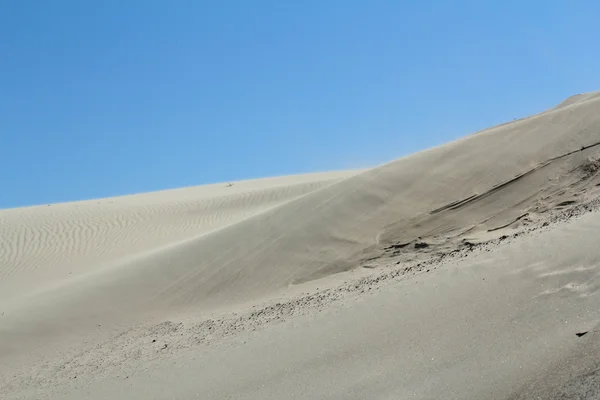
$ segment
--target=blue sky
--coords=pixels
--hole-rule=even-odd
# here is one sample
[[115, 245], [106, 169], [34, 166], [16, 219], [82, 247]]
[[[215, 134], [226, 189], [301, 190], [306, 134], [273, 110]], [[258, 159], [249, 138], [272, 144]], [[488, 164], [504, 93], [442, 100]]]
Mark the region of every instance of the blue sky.
[[572, 94], [600, 89], [599, 23], [600, 5], [598, 1], [476, 1], [280, 0], [166, 1], [140, 0], [66, 1], [23, 0], [3, 3], [0, 10], [0, 208], [102, 197], [247, 178], [376, 165], [554, 105]]

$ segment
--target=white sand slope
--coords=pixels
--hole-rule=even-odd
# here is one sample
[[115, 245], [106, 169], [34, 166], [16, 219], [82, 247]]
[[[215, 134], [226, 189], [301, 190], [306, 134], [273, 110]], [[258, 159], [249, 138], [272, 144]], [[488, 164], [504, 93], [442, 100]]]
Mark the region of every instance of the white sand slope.
[[[75, 384], [70, 394], [58, 397], [73, 400], [84, 398], [197, 399], [433, 399], [464, 400], [597, 399], [600, 394], [600, 372], [597, 358], [600, 347], [600, 252], [595, 234], [600, 228], [600, 213], [593, 213], [565, 226], [558, 226], [541, 234], [516, 240], [490, 252], [482, 252], [454, 265], [385, 287], [371, 295], [362, 295], [331, 312], [302, 316], [271, 326], [257, 334], [247, 333], [215, 348], [199, 348], [169, 355], [142, 364], [144, 370], [120, 370], [113, 379], [95, 383]], [[159, 353], [165, 339], [171, 345], [176, 334], [166, 338], [153, 334], [149, 338], [160, 338]], [[153, 347], [148, 339], [145, 347]]]
[[[168, 276], [159, 276], [170, 272], [171, 258], [176, 257], [191, 271], [202, 265], [202, 257], [180, 250], [200, 242], [211, 234], [299, 198], [311, 192], [327, 186], [355, 173], [354, 171], [316, 174], [219, 184], [153, 193], [89, 201], [4, 210], [0, 215], [0, 266], [0, 302], [3, 306], [3, 332], [10, 331], [11, 315], [19, 323], [43, 323], [46, 318], [53, 324], [62, 315], [69, 318], [85, 317], [97, 312], [95, 306], [104, 307], [112, 319], [132, 301], [146, 302], [162, 288], [174, 284]], [[138, 293], [118, 281], [132, 277]], [[92, 316], [95, 324], [102, 320]], [[23, 313], [23, 307], [30, 307], [28, 312]], [[0, 354], [7, 349], [0, 345]]]
[[[48, 363], [47, 349], [67, 341], [76, 347], [98, 342], [114, 329], [177, 318], [196, 318], [248, 308], [253, 304], [307, 286], [302, 284], [361, 267], [408, 266], [410, 262], [448, 255], [462, 248], [544, 224], [557, 212], [598, 197], [600, 141], [600, 94], [592, 93], [571, 98], [552, 110], [475, 134], [458, 141], [426, 151], [369, 170], [305, 175], [221, 184], [108, 199], [0, 211], [0, 355], [10, 371], [17, 365], [31, 365], [37, 353]], [[26, 379], [15, 377], [6, 392], [19, 393]]]

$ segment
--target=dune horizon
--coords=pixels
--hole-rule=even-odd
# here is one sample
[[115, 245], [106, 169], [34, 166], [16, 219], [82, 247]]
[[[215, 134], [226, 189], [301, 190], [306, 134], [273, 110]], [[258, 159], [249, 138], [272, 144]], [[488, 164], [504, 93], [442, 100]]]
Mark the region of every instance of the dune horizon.
[[575, 398], [586, 391], [600, 395], [596, 363], [600, 314], [600, 253], [593, 237], [600, 222], [600, 91], [574, 95], [547, 111], [489, 128], [372, 168], [250, 179], [96, 199], [2, 209], [0, 215], [0, 396], [7, 399], [200, 398], [417, 398], [480, 399]]

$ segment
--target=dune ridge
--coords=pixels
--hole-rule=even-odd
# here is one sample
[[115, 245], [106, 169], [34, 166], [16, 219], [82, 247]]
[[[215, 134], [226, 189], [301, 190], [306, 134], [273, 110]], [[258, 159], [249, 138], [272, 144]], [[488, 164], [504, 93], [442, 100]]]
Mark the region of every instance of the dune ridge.
[[[26, 272], [55, 258], [67, 276], [56, 283], [56, 301], [79, 303], [77, 296], [94, 299], [81, 308], [80, 319], [98, 304], [107, 303], [105, 313], [120, 303], [119, 309], [136, 301], [145, 304], [156, 298], [159, 304], [152, 304], [151, 313], [157, 308], [202, 304], [207, 310], [225, 303], [246, 301], [271, 290], [356, 267], [356, 254], [395, 235], [389, 221], [405, 230], [406, 220], [459, 200], [473, 196], [564, 154], [595, 144], [599, 137], [589, 127], [598, 123], [598, 100], [593, 97], [578, 102], [577, 117], [572, 117], [570, 108], [560, 108], [552, 112], [485, 131], [479, 134], [331, 182], [319, 185], [311, 182], [263, 190], [256, 200], [252, 194], [204, 199], [199, 203], [180, 201], [184, 191], [124, 198], [122, 205], [107, 201], [97, 204], [72, 204], [57, 206], [54, 222], [48, 221], [52, 213], [38, 207], [28, 213], [18, 210], [3, 211], [2, 281], [19, 271]], [[534, 192], [564, 166], [546, 169], [536, 184], [528, 185]], [[481, 217], [492, 217], [498, 212], [494, 196]], [[502, 206], [520, 213], [515, 204], [525, 199], [509, 198]], [[100, 216], [86, 219], [82, 214], [95, 207]], [[219, 187], [221, 194], [228, 189], [242, 190], [240, 182], [229, 188], [224, 184]], [[73, 259], [70, 265], [55, 257], [61, 254]], [[40, 314], [40, 298], [30, 300]], [[72, 272], [85, 264], [84, 272], [73, 277]], [[214, 186], [199, 192], [202, 199]], [[40, 273], [46, 287], [48, 275]], [[515, 190], [517, 196], [523, 196], [523, 191]], [[11, 293], [3, 287], [1, 293]]]
[[477, 245], [545, 225], [555, 214], [598, 198], [600, 191], [600, 93], [592, 93], [571, 98], [552, 109], [531, 117], [494, 127], [452, 142], [368, 170], [335, 172], [227, 183], [105, 199], [4, 210], [0, 211], [0, 313], [0, 357], [16, 356], [22, 346], [31, 346], [114, 326], [164, 320], [176, 314], [205, 318], [213, 313], [255, 303], [307, 283], [362, 267], [375, 269], [444, 257]]

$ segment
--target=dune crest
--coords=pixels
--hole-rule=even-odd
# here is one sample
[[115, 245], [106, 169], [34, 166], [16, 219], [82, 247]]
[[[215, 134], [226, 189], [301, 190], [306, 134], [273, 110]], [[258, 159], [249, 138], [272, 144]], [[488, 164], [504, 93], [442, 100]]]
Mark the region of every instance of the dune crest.
[[593, 126], [600, 126], [600, 98], [589, 94], [587, 100], [521, 121], [502, 126], [365, 171], [249, 181], [100, 200], [2, 211], [0, 229], [3, 240], [0, 255], [0, 297], [5, 304], [5, 322], [16, 314], [21, 323], [59, 326], [61, 318], [92, 323], [109, 322], [118, 308], [120, 318], [194, 308], [202, 312], [258, 298], [283, 287], [355, 268], [367, 255], [395, 242], [405, 243], [425, 237], [443, 246], [464, 238], [467, 228], [471, 236], [544, 217], [544, 212], [563, 202], [576, 202], [595, 188], [589, 179], [583, 179], [576, 169], [599, 153], [599, 136]]
[[600, 93], [572, 96], [556, 108], [528, 118], [491, 128], [449, 144], [430, 149], [368, 170], [314, 174], [227, 183], [105, 199], [4, 210], [0, 211], [0, 300], [2, 316], [0, 328], [0, 356], [14, 356], [23, 346], [91, 332], [96, 328], [166, 320], [171, 315], [195, 315], [199, 318], [227, 309], [264, 300], [285, 289], [361, 267], [376, 269], [392, 263], [396, 265], [448, 255], [483, 243], [546, 224], [554, 214], [587, 203], [600, 195]]

